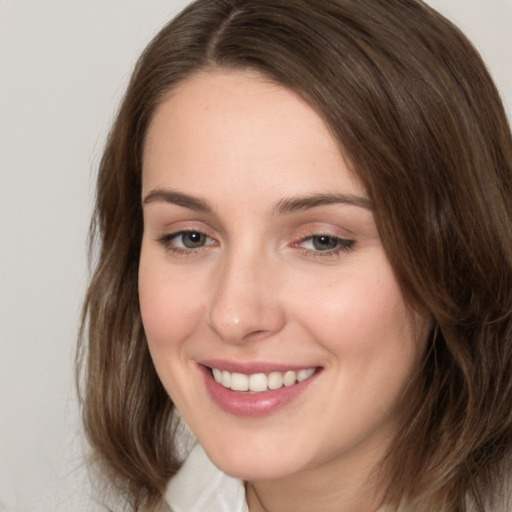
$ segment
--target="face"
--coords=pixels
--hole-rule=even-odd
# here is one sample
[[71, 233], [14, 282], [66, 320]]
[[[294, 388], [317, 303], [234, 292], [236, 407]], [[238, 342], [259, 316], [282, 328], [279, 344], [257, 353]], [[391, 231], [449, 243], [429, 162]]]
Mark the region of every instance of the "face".
[[144, 227], [139, 274], [140, 307], [149, 347], [159, 377], [180, 412], [214, 462], [227, 473], [243, 479], [273, 479], [308, 471], [332, 471], [333, 467], [368, 467], [383, 453], [396, 425], [395, 407], [422, 351], [424, 321], [408, 309], [377, 233], [370, 202], [324, 122], [311, 107], [291, 91], [248, 72], [214, 72], [198, 74], [179, 84], [158, 108], [149, 127], [143, 161], [143, 193]]

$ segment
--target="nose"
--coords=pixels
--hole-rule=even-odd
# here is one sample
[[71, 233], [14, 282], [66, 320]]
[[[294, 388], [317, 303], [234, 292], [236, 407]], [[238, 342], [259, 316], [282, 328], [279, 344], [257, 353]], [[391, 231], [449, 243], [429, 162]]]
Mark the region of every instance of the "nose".
[[222, 262], [220, 271], [215, 278], [216, 286], [213, 292], [209, 312], [209, 326], [224, 341], [230, 343], [239, 343], [254, 339], [262, 339], [278, 332], [283, 328], [286, 318], [284, 307], [278, 296], [277, 288], [279, 280], [278, 269], [264, 260], [261, 255], [233, 254]]

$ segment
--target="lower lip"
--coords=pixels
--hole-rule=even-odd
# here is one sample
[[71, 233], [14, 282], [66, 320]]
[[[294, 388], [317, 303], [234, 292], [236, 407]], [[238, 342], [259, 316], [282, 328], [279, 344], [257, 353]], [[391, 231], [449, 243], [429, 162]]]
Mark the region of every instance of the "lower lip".
[[319, 372], [318, 371], [312, 376], [305, 380], [288, 387], [284, 386], [279, 389], [258, 393], [238, 392], [227, 388], [216, 382], [208, 368], [199, 364], [199, 368], [202, 373], [207, 391], [214, 402], [224, 411], [237, 416], [258, 417], [268, 415], [283, 407], [291, 402], [306, 390], [310, 383], [315, 379]]

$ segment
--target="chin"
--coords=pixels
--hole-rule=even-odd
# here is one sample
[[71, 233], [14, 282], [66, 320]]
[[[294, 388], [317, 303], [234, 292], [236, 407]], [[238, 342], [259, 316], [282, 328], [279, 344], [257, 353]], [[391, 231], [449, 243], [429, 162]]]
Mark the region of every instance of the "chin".
[[263, 449], [255, 448], [251, 449], [247, 444], [241, 449], [236, 444], [229, 447], [223, 447], [217, 446], [212, 448], [203, 444], [205, 450], [212, 461], [216, 466], [229, 476], [243, 480], [270, 480], [283, 478], [290, 475], [298, 472], [304, 468], [305, 463], [304, 459], [296, 460], [290, 453], [286, 454], [272, 446], [268, 446]]
[[247, 461], [241, 462], [223, 459], [219, 461], [212, 459], [215, 465], [225, 473], [231, 477], [247, 481], [270, 480], [280, 479], [289, 476], [297, 471], [296, 467], [293, 469], [286, 465], [277, 465], [263, 461]]

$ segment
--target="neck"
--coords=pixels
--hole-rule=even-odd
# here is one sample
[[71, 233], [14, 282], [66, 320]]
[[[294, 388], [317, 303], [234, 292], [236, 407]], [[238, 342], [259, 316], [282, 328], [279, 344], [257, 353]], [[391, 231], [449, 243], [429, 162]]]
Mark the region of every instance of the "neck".
[[338, 472], [331, 473], [326, 477], [319, 478], [307, 471], [303, 474], [276, 480], [269, 480], [251, 481], [246, 483], [246, 498], [250, 512], [311, 512], [311, 510], [321, 510], [325, 512], [376, 512], [380, 504], [379, 496], [366, 482], [359, 479], [353, 473], [349, 475], [342, 475]]

